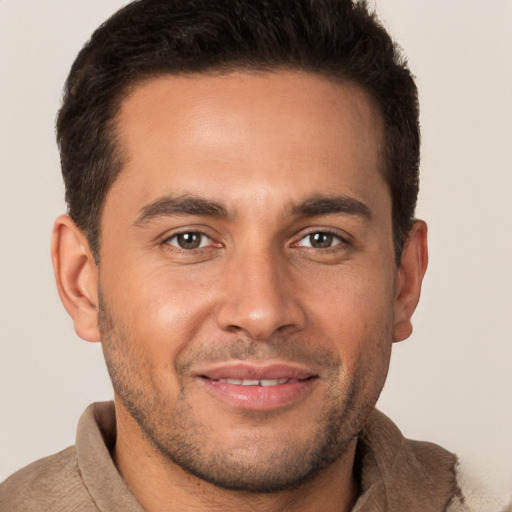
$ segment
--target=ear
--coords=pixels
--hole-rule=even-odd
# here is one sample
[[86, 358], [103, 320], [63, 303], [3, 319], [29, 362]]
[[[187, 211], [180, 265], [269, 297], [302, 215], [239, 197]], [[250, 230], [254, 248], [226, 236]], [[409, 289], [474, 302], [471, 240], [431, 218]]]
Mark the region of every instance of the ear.
[[83, 340], [94, 342], [101, 341], [98, 325], [98, 270], [85, 235], [76, 225], [67, 214], [56, 218], [53, 229], [51, 251], [55, 277], [59, 295], [65, 308], [73, 320], [75, 331]]
[[425, 222], [419, 220], [414, 222], [403, 248], [400, 265], [397, 277], [397, 288], [395, 300], [394, 315], [394, 324], [393, 341], [398, 342], [404, 340], [410, 336], [413, 330], [412, 326], [411, 319], [419, 300], [423, 278], [427, 268], [428, 260], [427, 231], [427, 226]]

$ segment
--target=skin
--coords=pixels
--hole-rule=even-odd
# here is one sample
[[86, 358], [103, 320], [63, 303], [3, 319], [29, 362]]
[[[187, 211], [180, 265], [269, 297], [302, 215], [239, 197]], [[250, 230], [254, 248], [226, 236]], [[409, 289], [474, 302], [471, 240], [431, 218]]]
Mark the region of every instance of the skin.
[[[397, 268], [393, 251], [390, 191], [383, 177], [382, 120], [373, 102], [359, 87], [302, 72], [282, 71], [273, 73], [235, 72], [223, 75], [166, 76], [140, 83], [124, 101], [118, 117], [119, 139], [125, 158], [125, 167], [107, 195], [101, 226], [100, 264], [97, 268], [84, 236], [66, 215], [56, 220], [52, 250], [59, 293], [82, 339], [101, 342], [114, 386], [118, 433], [114, 459], [129, 487], [146, 510], [229, 511], [348, 511], [358, 492], [352, 473], [357, 435], [373, 410], [387, 373], [392, 342], [408, 338], [427, 262], [426, 225], [419, 220], [413, 225]], [[211, 391], [206, 374], [219, 366], [242, 363], [255, 368], [277, 363], [299, 368], [310, 377], [291, 398], [250, 400], [241, 405]]]

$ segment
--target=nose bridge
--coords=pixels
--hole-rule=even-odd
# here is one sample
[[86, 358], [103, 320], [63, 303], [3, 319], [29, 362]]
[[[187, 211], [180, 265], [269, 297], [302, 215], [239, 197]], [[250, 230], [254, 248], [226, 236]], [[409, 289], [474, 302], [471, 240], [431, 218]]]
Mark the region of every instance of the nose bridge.
[[248, 244], [241, 248], [232, 255], [226, 281], [226, 288], [218, 312], [217, 321], [220, 328], [229, 330], [243, 331], [252, 338], [262, 340], [266, 339], [277, 331], [294, 330], [302, 328], [305, 318], [297, 297], [294, 296], [294, 284], [287, 266], [286, 257], [277, 249], [269, 243]]

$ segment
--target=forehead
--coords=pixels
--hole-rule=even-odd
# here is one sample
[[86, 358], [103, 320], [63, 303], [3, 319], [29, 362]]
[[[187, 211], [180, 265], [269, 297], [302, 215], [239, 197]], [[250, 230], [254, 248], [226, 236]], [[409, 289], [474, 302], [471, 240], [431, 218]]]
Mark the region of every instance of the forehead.
[[262, 207], [268, 207], [270, 203], [293, 199], [295, 195], [333, 192], [332, 188], [343, 194], [366, 199], [388, 188], [382, 179], [384, 163], [382, 155], [383, 124], [378, 109], [370, 97], [360, 87], [348, 82], [335, 82], [314, 74], [299, 71], [257, 72], [240, 72], [209, 74], [163, 76], [139, 83], [122, 102], [117, 121], [119, 141], [124, 159], [123, 169], [109, 194], [136, 194], [131, 204], [140, 208], [148, 201], [166, 193], [204, 195], [235, 202], [243, 197], [235, 191], [250, 191], [253, 195], [252, 202], [262, 201]]

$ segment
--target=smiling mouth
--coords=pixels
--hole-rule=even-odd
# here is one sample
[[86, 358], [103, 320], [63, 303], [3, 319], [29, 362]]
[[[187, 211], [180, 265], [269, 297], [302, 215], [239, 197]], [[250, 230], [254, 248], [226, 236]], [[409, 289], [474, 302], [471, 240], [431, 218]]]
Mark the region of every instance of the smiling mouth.
[[306, 370], [294, 367], [278, 365], [267, 367], [260, 367], [240, 365], [234, 365], [207, 371], [198, 375], [200, 381], [204, 383], [205, 388], [211, 396], [223, 403], [235, 409], [248, 409], [254, 411], [265, 411], [277, 409], [297, 403], [309, 396], [319, 381], [318, 376]]

